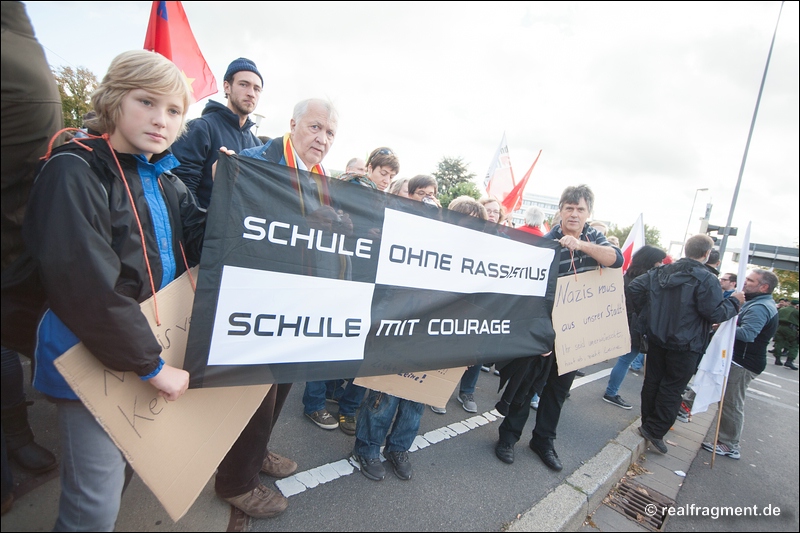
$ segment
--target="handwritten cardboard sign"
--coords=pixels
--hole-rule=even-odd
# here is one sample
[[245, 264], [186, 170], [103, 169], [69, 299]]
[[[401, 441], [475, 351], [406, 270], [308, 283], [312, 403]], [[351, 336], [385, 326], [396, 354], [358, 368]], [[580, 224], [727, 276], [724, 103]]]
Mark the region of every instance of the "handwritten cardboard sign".
[[555, 346], [559, 375], [626, 354], [631, 351], [631, 346], [625, 302], [624, 287], [621, 269], [606, 268], [558, 278], [555, 301], [552, 314], [553, 326], [556, 332]]
[[441, 408], [445, 407], [456, 386], [460, 381], [467, 367], [454, 368], [419, 372], [406, 372], [380, 376], [359, 377], [354, 380], [355, 384], [366, 388], [380, 391], [401, 398]]
[[[159, 396], [156, 389], [133, 373], [112, 371], [102, 365], [81, 343], [69, 350], [55, 361], [56, 367], [122, 452], [133, 468], [162, 504], [173, 520], [177, 521], [186, 513], [203, 489], [221, 461], [268, 392], [270, 385], [244, 386], [189, 390], [177, 401], [169, 402]], [[156, 294], [161, 325], [155, 325], [152, 297], [140, 305], [163, 349], [162, 358], [171, 365], [182, 369], [191, 318], [194, 295], [188, 276], [184, 274]], [[191, 272], [196, 280], [197, 267]]]

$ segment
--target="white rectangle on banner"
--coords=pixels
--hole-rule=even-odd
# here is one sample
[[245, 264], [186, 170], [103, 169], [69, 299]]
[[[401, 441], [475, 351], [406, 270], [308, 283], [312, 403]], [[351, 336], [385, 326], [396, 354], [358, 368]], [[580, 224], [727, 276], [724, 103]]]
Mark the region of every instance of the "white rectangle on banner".
[[545, 296], [547, 287], [547, 274], [555, 252], [553, 249], [543, 248], [435, 220], [386, 208], [376, 282], [380, 284], [463, 293], [496, 293], [526, 296]]
[[363, 360], [364, 346], [370, 327], [373, 284], [225, 266], [223, 270], [209, 356], [208, 365], [238, 365]]

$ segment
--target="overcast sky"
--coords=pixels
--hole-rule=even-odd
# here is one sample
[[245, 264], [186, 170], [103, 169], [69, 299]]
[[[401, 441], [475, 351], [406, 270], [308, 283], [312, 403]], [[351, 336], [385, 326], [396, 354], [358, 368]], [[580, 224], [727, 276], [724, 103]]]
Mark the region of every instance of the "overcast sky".
[[[587, 183], [596, 194], [594, 218], [629, 227], [642, 212], [645, 224], [660, 229], [664, 248], [697, 230], [707, 203], [712, 203], [711, 224], [726, 225], [771, 41], [781, 2], [443, 2], [209, 2], [182, 2], [196, 39], [222, 90], [222, 77], [230, 61], [242, 55], [255, 61], [266, 82], [257, 112], [265, 117], [257, 133], [274, 137], [287, 132], [294, 103], [307, 97], [329, 97], [341, 113], [337, 137], [324, 163], [330, 169], [342, 169], [351, 157], [364, 156], [376, 146], [389, 146], [400, 156], [401, 176], [432, 172], [443, 157], [461, 157], [481, 183], [505, 131], [515, 175], [520, 178], [543, 150], [526, 191], [558, 197], [565, 186]], [[728, 249], [737, 247], [747, 223], [752, 222], [751, 242], [783, 246], [798, 245], [798, 100], [798, 2], [786, 2], [782, 15], [732, 222], [741, 234], [728, 240]], [[24, 2], [51, 66], [86, 66], [101, 79], [115, 54], [143, 46], [152, 2]], [[189, 116], [198, 116], [207, 99], [193, 105]], [[221, 91], [210, 98], [224, 103]]]

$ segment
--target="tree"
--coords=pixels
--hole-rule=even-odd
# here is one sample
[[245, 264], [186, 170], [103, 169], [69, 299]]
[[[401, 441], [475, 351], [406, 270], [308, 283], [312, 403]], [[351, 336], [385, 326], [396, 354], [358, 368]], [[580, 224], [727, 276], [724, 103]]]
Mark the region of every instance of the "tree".
[[444, 195], [440, 194], [438, 198], [443, 208], [447, 208], [452, 200], [463, 195], [469, 196], [477, 200], [481, 198], [482, 195], [479, 189], [475, 183], [471, 181], [459, 183], [452, 187], [448, 193]]
[[773, 272], [778, 278], [779, 282], [778, 288], [773, 292], [773, 297], [776, 301], [781, 298], [793, 299], [797, 298], [799, 285], [798, 278], [798, 272], [796, 271], [774, 269]]
[[475, 177], [475, 173], [469, 173], [465, 163], [462, 158], [451, 158], [445, 157], [439, 162], [437, 170], [431, 174], [437, 181], [440, 200], [442, 196], [447, 196], [451, 193], [451, 189], [457, 185], [462, 183], [471, 181]]
[[[648, 226], [647, 224], [644, 225], [645, 231], [645, 244], [663, 248], [660, 243], [660, 232], [657, 228]], [[616, 236], [619, 240], [623, 245], [634, 225], [631, 225], [626, 227], [620, 228], [614, 224], [611, 224], [606, 236]]]
[[75, 70], [68, 66], [56, 69], [53, 73], [57, 83], [62, 103], [63, 118], [65, 127], [79, 128], [83, 127], [83, 116], [91, 110], [90, 96], [98, 84], [97, 78], [91, 71], [84, 67], [79, 67]]

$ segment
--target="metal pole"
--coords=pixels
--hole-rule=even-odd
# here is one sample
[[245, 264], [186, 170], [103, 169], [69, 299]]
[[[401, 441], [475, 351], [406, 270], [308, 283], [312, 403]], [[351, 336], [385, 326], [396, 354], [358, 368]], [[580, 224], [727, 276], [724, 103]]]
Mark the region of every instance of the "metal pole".
[[709, 188], [703, 188], [699, 189], [696, 189], [692, 206], [690, 213], [689, 219], [684, 235], [683, 240], [679, 254], [679, 259], [681, 258], [683, 253], [686, 236], [688, 232], [692, 217], [698, 192], [703, 191], [707, 191]]
[[745, 165], [750, 144], [764, 86], [777, 32], [779, 22], [784, 2], [782, 0], [780, 9], [766, 63], [754, 111], [741, 165], [728, 218], [720, 248], [720, 257], [724, 259], [724, 255], [728, 237], [728, 230], [731, 226]]

